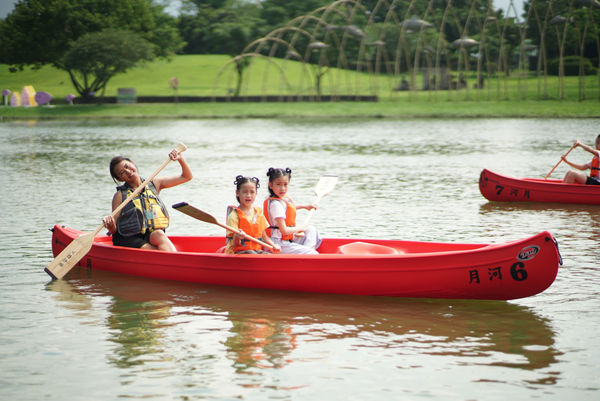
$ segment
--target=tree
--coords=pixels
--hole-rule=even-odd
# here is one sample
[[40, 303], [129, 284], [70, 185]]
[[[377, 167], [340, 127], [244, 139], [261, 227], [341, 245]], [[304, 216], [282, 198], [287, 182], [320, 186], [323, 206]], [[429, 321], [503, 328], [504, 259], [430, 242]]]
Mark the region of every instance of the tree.
[[[525, 13], [530, 12], [531, 16], [527, 31], [527, 37], [534, 43], [544, 43], [547, 60], [561, 57], [561, 46], [563, 50], [563, 56], [581, 56], [595, 60], [598, 56], [596, 30], [592, 28], [600, 26], [600, 12], [595, 8], [587, 5], [587, 1], [554, 0], [550, 2], [539, 0], [525, 0], [524, 5]], [[587, 31], [587, 36], [582, 38], [582, 32], [587, 23], [590, 26]], [[581, 46], [583, 47], [583, 54], [580, 54]], [[542, 42], [542, 35], [545, 40]]]
[[[239, 55], [250, 42], [261, 35], [265, 23], [259, 16], [260, 8], [255, 4], [239, 0], [228, 1], [220, 0], [207, 1], [203, 0], [184, 0], [184, 12], [178, 20], [178, 26], [187, 44], [183, 52], [201, 54], [227, 54], [233, 57]], [[243, 80], [243, 75], [250, 63], [250, 59], [245, 57], [234, 58], [237, 81], [233, 96], [239, 96]]]
[[130, 31], [109, 28], [103, 31], [85, 34], [75, 41], [63, 57], [62, 65], [69, 74], [70, 78], [78, 93], [85, 97], [89, 96], [104, 89], [110, 78], [135, 66], [141, 61], [153, 59], [154, 46], [136, 34]]
[[49, 64], [59, 69], [66, 70], [64, 63], [66, 54], [76, 40], [88, 33], [99, 32], [108, 28], [121, 29], [133, 32], [153, 45], [153, 57], [167, 57], [182, 47], [183, 43], [177, 32], [173, 18], [165, 14], [163, 6], [155, 5], [152, 0], [19, 0], [12, 13], [0, 22], [0, 63], [9, 64], [11, 71], [21, 70], [26, 66], [38, 68]]
[[[241, 53], [246, 45], [249, 41], [250, 37], [249, 29], [239, 23], [231, 23], [227, 24], [224, 24], [214, 31], [216, 37], [221, 37], [224, 45], [223, 51], [233, 57]], [[236, 58], [235, 63], [237, 78], [236, 88], [234, 92], [234, 96], [238, 96], [240, 95], [244, 72], [250, 64], [250, 58]]]
[[[187, 54], [238, 54], [250, 41], [259, 37], [264, 33], [265, 22], [259, 17], [260, 9], [258, 5], [241, 0], [234, 0], [226, 2], [222, 0], [205, 1], [201, 0], [183, 0], [184, 7], [182, 15], [178, 18], [177, 25], [186, 43], [183, 51]], [[233, 29], [237, 32], [229, 32]]]
[[330, 0], [306, 0], [300, 1], [278, 0], [263, 0], [261, 3], [261, 17], [264, 19], [271, 30], [277, 27], [285, 24], [294, 18], [299, 16], [308, 14], [318, 8], [329, 5], [334, 1]]

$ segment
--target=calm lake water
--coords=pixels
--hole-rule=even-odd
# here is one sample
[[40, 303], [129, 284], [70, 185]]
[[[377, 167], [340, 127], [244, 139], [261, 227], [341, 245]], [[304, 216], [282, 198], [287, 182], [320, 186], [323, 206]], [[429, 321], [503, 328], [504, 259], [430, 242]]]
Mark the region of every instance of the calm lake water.
[[[599, 132], [600, 120], [483, 119], [479, 120], [358, 120], [354, 121], [300, 120], [115, 120], [0, 122], [0, 185], [3, 190], [0, 250], [0, 400], [90, 400], [131, 399], [172, 400], [535, 400], [600, 400], [600, 206], [489, 203], [478, 193], [478, 178], [482, 167], [519, 177], [544, 177], [577, 138], [591, 145]], [[65, 280], [52, 282], [42, 269], [52, 260], [49, 229], [57, 222], [90, 232], [109, 211], [114, 187], [108, 172], [108, 160], [118, 153], [132, 157], [144, 176], [155, 170], [179, 141], [189, 146], [185, 155], [195, 174], [193, 181], [161, 193], [167, 205], [185, 200], [224, 220], [226, 206], [235, 202], [233, 181], [236, 174], [255, 175], [263, 180], [268, 166], [293, 168], [290, 193], [298, 203], [312, 202], [314, 186], [323, 173], [335, 173], [341, 178], [334, 192], [324, 199], [313, 220], [324, 236], [480, 243], [514, 240], [548, 229], [558, 240], [564, 262], [553, 285], [538, 296], [508, 302], [402, 299], [286, 293], [164, 282], [93, 271], [90, 275], [74, 270]], [[170, 234], [223, 235], [221, 229], [173, 211]], [[587, 162], [590, 155], [578, 148], [569, 155], [574, 161]], [[172, 164], [161, 174], [179, 174], [178, 165]], [[552, 177], [563, 177], [567, 167], [561, 164]], [[258, 197], [267, 194], [265, 182]]]

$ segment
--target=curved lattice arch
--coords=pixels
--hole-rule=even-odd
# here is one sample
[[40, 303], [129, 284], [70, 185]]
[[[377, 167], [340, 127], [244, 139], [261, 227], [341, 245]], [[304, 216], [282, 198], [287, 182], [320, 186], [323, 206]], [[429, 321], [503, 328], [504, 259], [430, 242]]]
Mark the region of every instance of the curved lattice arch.
[[[574, 93], [575, 79], [566, 79], [564, 60], [568, 56], [579, 56], [580, 70], [577, 92], [580, 100], [586, 100], [591, 87], [596, 88], [600, 101], [600, 56], [594, 66], [598, 71], [598, 83], [585, 78], [584, 61], [589, 64], [590, 43], [600, 54], [600, 2], [596, 0], [531, 0], [523, 13], [519, 14], [512, 0], [506, 10], [494, 9], [491, 0], [468, 0], [459, 13], [452, 0], [441, 3], [437, 0], [380, 0], [371, 2], [368, 10], [361, 0], [338, 0], [291, 20], [287, 24], [248, 44], [240, 54], [228, 63], [219, 74], [218, 80], [222, 80], [232, 63], [248, 62], [244, 79], [273, 80], [271, 70], [275, 67], [280, 78], [279, 95], [381, 95], [395, 97], [406, 91], [411, 98], [426, 93], [430, 100], [437, 101], [441, 93], [447, 93], [447, 100], [517, 100], [553, 98], [562, 99]], [[257, 57], [271, 61], [261, 65], [263, 69], [258, 77], [252, 70], [257, 64], [245, 61]], [[558, 73], [551, 74], [548, 66], [558, 60]], [[273, 91], [274, 87], [262, 84], [263, 91]], [[537, 95], [533, 89], [537, 81]], [[248, 83], [242, 87], [248, 92]]]
[[[221, 76], [233, 65], [238, 63], [242, 60], [247, 59], [258, 58], [266, 60], [269, 65], [273, 65], [279, 69], [281, 79], [287, 86], [291, 91], [291, 87], [287, 81], [283, 69], [271, 58], [258, 53], [245, 53], [237, 56], [228, 62], [224, 66], [217, 75], [216, 80], [218, 82]], [[263, 86], [265, 82], [263, 79]]]

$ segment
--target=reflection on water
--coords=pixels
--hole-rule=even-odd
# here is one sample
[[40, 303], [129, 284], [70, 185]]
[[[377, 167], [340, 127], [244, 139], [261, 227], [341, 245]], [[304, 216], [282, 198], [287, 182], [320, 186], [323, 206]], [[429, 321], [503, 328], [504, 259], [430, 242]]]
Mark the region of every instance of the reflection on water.
[[125, 368], [142, 364], [155, 356], [159, 355], [163, 347], [161, 331], [159, 329], [163, 321], [170, 316], [170, 307], [159, 301], [155, 302], [142, 303], [126, 301], [115, 297], [114, 302], [109, 309], [110, 315], [107, 322], [112, 337], [111, 340], [120, 346], [114, 350], [114, 355], [109, 359], [118, 366]]
[[524, 211], [543, 212], [562, 212], [571, 217], [583, 213], [592, 218], [597, 218], [600, 222], [600, 216], [598, 216], [598, 212], [600, 212], [600, 205], [569, 204], [555, 203], [529, 202], [496, 202], [488, 201], [480, 206], [481, 213], [504, 212]]
[[231, 335], [225, 343], [237, 372], [242, 372], [252, 368], [280, 368], [285, 364], [293, 361], [285, 358], [296, 346], [296, 334], [293, 334], [291, 326], [284, 322], [274, 321], [267, 318], [249, 318], [231, 311], [228, 316], [232, 323]]
[[[312, 343], [352, 340], [356, 349], [375, 350], [380, 357], [408, 358], [414, 368], [418, 362], [411, 359], [417, 354], [450, 357], [459, 365], [494, 366], [539, 372], [531, 382], [539, 384], [552, 384], [558, 380], [560, 372], [546, 369], [557, 362], [554, 334], [546, 319], [535, 314], [530, 308], [505, 302], [451, 301], [334, 296], [296, 293], [270, 292], [223, 287], [197, 286], [178, 283], [165, 283], [99, 271], [84, 274], [76, 271], [68, 282], [50, 282], [46, 289], [58, 292], [62, 302], [68, 300], [68, 307], [83, 309], [91, 307], [90, 298], [100, 296], [110, 298], [109, 316], [106, 321], [110, 340], [117, 345], [107, 357], [111, 362], [126, 371], [142, 364], [151, 363], [154, 370], [169, 370], [177, 357], [171, 350], [189, 341], [193, 344], [202, 341], [201, 332], [187, 338], [179, 336], [198, 325], [214, 336], [216, 330], [227, 329], [218, 334], [219, 342], [226, 348], [231, 367], [238, 373], [249, 372], [261, 375], [264, 368], [278, 368], [298, 362], [295, 350]], [[194, 349], [187, 348], [193, 354], [184, 356], [183, 364], [189, 358], [215, 358], [212, 354], [194, 356]], [[490, 380], [485, 370], [474, 380]]]

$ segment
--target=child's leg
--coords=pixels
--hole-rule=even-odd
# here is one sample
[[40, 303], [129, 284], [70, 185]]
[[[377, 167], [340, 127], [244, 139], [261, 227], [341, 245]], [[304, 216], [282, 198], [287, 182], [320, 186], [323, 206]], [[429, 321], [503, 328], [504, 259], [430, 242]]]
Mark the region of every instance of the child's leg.
[[284, 241], [279, 244], [281, 247], [281, 252], [279, 253], [286, 254], [319, 254], [315, 249], [293, 242], [288, 241]]
[[317, 249], [321, 244], [322, 240], [317, 229], [310, 224], [304, 232], [304, 236], [300, 237], [295, 237], [293, 241], [295, 243], [300, 244], [313, 249]]

